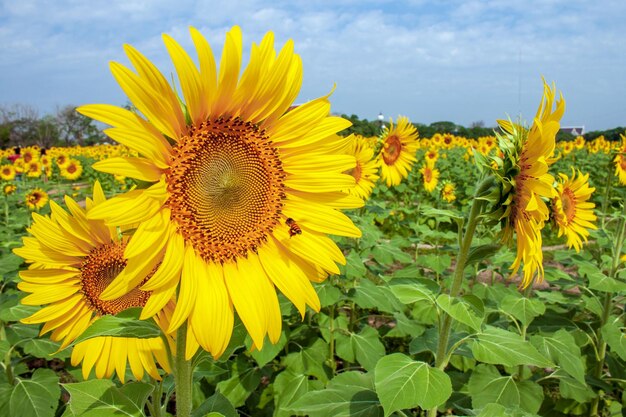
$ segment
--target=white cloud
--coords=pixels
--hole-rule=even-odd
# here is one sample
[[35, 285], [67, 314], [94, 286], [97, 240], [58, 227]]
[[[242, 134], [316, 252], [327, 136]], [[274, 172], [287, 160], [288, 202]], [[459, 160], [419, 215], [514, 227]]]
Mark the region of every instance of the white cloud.
[[274, 30], [278, 46], [291, 37], [304, 62], [305, 76], [300, 101], [324, 94], [337, 82], [334, 109], [373, 119], [381, 110], [388, 115], [407, 114], [415, 121], [428, 122], [444, 119], [466, 124], [481, 119], [491, 125], [495, 119], [522, 110], [527, 117], [533, 116], [541, 92], [540, 75], [557, 82], [569, 102], [565, 119], [603, 129], [625, 123], [620, 109], [626, 108], [626, 90], [622, 68], [626, 68], [626, 29], [621, 21], [626, 11], [626, 3], [619, 0], [605, 1], [600, 7], [583, 0], [521, 1], [499, 0], [449, 1], [445, 2], [425, 1], [328, 0], [307, 2], [250, 0], [209, 2], [179, 1], [174, 3], [163, 0], [53, 1], [24, 0], [4, 3], [0, 10], [1, 102], [29, 102], [51, 112], [55, 104], [102, 101], [121, 105], [126, 100], [108, 73], [108, 60], [126, 62], [121, 45], [129, 42], [169, 74], [172, 70], [160, 33], [169, 33], [186, 48], [192, 48], [187, 26], [194, 25], [204, 33], [219, 57], [225, 33], [234, 23], [242, 26], [245, 52], [251, 42], [259, 42], [266, 30]]

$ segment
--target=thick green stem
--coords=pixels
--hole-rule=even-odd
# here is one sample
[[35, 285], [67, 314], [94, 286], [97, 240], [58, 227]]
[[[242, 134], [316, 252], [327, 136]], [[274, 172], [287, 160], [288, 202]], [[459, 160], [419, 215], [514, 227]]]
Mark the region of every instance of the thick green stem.
[[334, 304], [329, 307], [329, 364], [331, 368], [334, 376], [336, 372], [335, 352], [334, 319]]
[[176, 347], [176, 351], [174, 367], [174, 372], [176, 399], [176, 417], [190, 417], [192, 408], [192, 375], [193, 377], [191, 362], [185, 359], [187, 328], [186, 321], [177, 331]]
[[607, 181], [603, 198], [602, 203], [602, 216], [601, 221], [602, 229], [604, 229], [606, 217], [607, 217], [607, 211], [608, 203], [610, 199], [610, 192], [612, 185], [613, 180], [612, 157], [609, 161], [609, 172], [607, 176]]
[[[597, 335], [598, 344], [597, 355], [598, 361], [594, 370], [594, 378], [601, 379], [605, 363], [607, 343], [603, 338], [601, 330], [608, 322], [614, 307], [613, 298], [615, 294], [608, 292], [604, 296], [601, 320]], [[620, 262], [621, 253], [626, 233], [626, 203], [623, 208], [622, 217], [619, 224], [617, 237], [613, 249], [613, 261], [608, 275], [611, 279], [616, 277]], [[599, 396], [592, 401], [589, 413], [589, 416], [598, 416]]]
[[[480, 184], [476, 191], [463, 237], [457, 258], [453, 280], [449, 294], [452, 297], [457, 297], [462, 287], [465, 267], [467, 262], [473, 238], [477, 225], [478, 225], [485, 201], [476, 197], [481, 196], [493, 184], [493, 180], [490, 176]], [[442, 311], [443, 319], [440, 323], [438, 344], [435, 359], [435, 366], [442, 370], [447, 366], [449, 359], [447, 350], [450, 334], [452, 322], [452, 317]], [[428, 411], [429, 417], [433, 417], [437, 415], [437, 409], [436, 407]]]

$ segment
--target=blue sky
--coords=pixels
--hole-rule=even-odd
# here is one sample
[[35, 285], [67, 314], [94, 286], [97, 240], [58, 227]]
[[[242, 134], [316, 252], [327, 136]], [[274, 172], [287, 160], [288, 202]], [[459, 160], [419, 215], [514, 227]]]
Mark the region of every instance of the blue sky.
[[428, 123], [444, 120], [466, 125], [479, 120], [492, 127], [498, 118], [522, 116], [527, 122], [533, 118], [542, 92], [541, 75], [561, 89], [568, 105], [562, 125], [585, 125], [587, 130], [606, 129], [626, 125], [626, 1], [616, 0], [593, 2], [584, 0], [388, 1], [356, 0], [288, 1], [233, 0], [227, 1], [99, 0], [0, 0], [0, 105], [27, 104], [37, 109], [41, 115], [54, 112], [58, 106], [103, 103], [122, 105], [127, 101], [108, 69], [108, 61], [127, 63], [121, 45], [131, 43], [169, 75], [173, 70], [160, 35], [168, 32], [191, 52], [188, 28], [191, 24], [204, 33], [218, 56], [227, 30], [234, 24], [241, 26], [244, 34], [244, 54], [271, 29], [279, 46], [291, 37], [304, 63], [304, 81], [298, 102], [310, 100], [337, 86], [332, 98], [333, 111], [375, 120], [380, 111], [386, 116], [408, 115], [413, 122]]

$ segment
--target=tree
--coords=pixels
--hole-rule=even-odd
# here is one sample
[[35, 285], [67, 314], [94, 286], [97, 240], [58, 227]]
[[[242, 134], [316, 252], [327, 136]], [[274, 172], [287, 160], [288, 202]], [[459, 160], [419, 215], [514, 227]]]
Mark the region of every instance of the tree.
[[77, 144], [83, 146], [101, 142], [104, 138], [103, 134], [94, 124], [93, 120], [75, 111], [75, 106], [65, 106], [57, 111], [56, 120], [61, 140], [65, 141], [65, 145], [69, 146], [73, 144]]

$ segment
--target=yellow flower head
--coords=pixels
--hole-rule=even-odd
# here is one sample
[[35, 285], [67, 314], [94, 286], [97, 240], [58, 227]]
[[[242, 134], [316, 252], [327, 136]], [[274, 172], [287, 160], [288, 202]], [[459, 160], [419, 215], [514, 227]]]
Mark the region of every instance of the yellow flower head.
[[[21, 281], [18, 285], [19, 289], [29, 294], [21, 300], [24, 305], [45, 305], [42, 309], [21, 321], [28, 324], [44, 323], [40, 334], [52, 332], [50, 338], [55, 341], [62, 341], [61, 348], [67, 346], [85, 331], [93, 321], [104, 315], [118, 313], [130, 307], [143, 307], [152, 301], [151, 293], [134, 288], [127, 294], [111, 301], [100, 300], [100, 294], [126, 265], [124, 251], [128, 244], [125, 238], [120, 238], [116, 228], [108, 227], [100, 220], [91, 220], [86, 217], [86, 211], [67, 195], [65, 199], [69, 213], [51, 200], [51, 216], [43, 216], [33, 213], [33, 224], [28, 230], [32, 237], [24, 237], [24, 247], [14, 249], [14, 253], [24, 258], [30, 265], [29, 269], [20, 272]], [[83, 361], [83, 375], [86, 379], [94, 366], [97, 378], [109, 378], [115, 371], [123, 382], [127, 361], [130, 365], [133, 375], [139, 380], [144, 376], [144, 370], [155, 379], [161, 379], [154, 359], [169, 373], [169, 367], [165, 345], [161, 338], [138, 339], [130, 338], [97, 337], [78, 343], [74, 348], [71, 361], [75, 366]], [[106, 201], [100, 185], [97, 181], [94, 186], [93, 200], [87, 198], [86, 205], [88, 210]], [[163, 328], [167, 327], [166, 318], [173, 308], [170, 302], [157, 316], [157, 323]], [[154, 271], [148, 270], [142, 279], [144, 283]]]
[[447, 182], [443, 185], [442, 192], [442, 197], [445, 201], [450, 203], [456, 199], [455, 191], [455, 187], [453, 183], [449, 182]]
[[348, 189], [349, 193], [363, 199], [368, 199], [371, 194], [378, 179], [378, 166], [377, 162], [374, 158], [374, 149], [368, 144], [367, 139], [360, 137], [354, 137], [350, 147], [349, 154], [355, 155], [356, 161], [356, 166], [351, 170], [347, 172], [354, 177], [356, 183], [355, 187]]
[[559, 123], [565, 108], [565, 101], [561, 98], [555, 100], [555, 89], [544, 83], [544, 94], [535, 119], [529, 130], [508, 121], [499, 121], [503, 134], [499, 135], [499, 147], [503, 154], [503, 166], [498, 165], [494, 170], [496, 177], [501, 179], [502, 183], [501, 199], [497, 206], [503, 225], [503, 241], [509, 243], [515, 235], [517, 242], [517, 256], [511, 268], [515, 274], [523, 263], [522, 288], [530, 285], [535, 279], [542, 280], [544, 275], [541, 230], [549, 216], [549, 210], [544, 200], [553, 198], [557, 195], [553, 187], [554, 177], [548, 173], [549, 165], [554, 162], [552, 158], [555, 147], [555, 137], [560, 127]]
[[78, 179], [82, 175], [83, 169], [81, 162], [78, 160], [70, 157], [64, 167], [60, 168], [60, 172], [61, 176], [67, 179], [72, 181]]
[[386, 182], [387, 186], [392, 186], [399, 185], [403, 178], [407, 177], [416, 159], [415, 154], [419, 147], [418, 134], [417, 130], [406, 117], [399, 117], [397, 121], [397, 126], [394, 127], [393, 120], [390, 120], [389, 126], [385, 128], [382, 139], [382, 148], [378, 156], [379, 164], [381, 168], [381, 178]]
[[10, 184], [5, 184], [3, 187], [3, 191], [5, 195], [9, 195], [14, 193], [16, 190], [16, 185], [14, 184], [8, 183]]
[[27, 176], [31, 178], [38, 178], [41, 176], [42, 172], [42, 167], [41, 163], [37, 160], [33, 160], [30, 162], [25, 164], [24, 171]]
[[25, 165], [29, 163], [34, 161], [38, 161], [40, 153], [40, 151], [38, 147], [24, 147], [26, 148], [22, 148], [20, 154], [23, 161]]
[[[218, 358], [229, 344], [236, 310], [257, 348], [262, 348], [266, 335], [273, 344], [279, 339], [282, 325], [276, 287], [304, 314], [307, 306], [319, 311], [320, 301], [310, 281], [321, 281], [330, 273], [339, 273], [338, 263], [345, 264], [343, 253], [326, 234], [358, 237], [362, 233], [340, 209], [360, 207], [363, 201], [342, 191], [355, 186], [354, 177], [344, 173], [355, 167], [355, 157], [345, 153], [351, 139], [336, 135], [351, 124], [346, 119], [331, 116], [328, 95], [290, 109], [298, 95], [302, 79], [302, 64], [290, 39], [277, 54], [272, 33], [267, 33], [258, 45], [252, 47], [249, 64], [242, 70], [242, 35], [238, 26], [227, 32], [219, 69], [207, 40], [194, 28], [190, 28], [199, 66], [171, 36], [162, 36], [177, 73], [180, 87], [173, 88], [159, 70], [131, 45], [124, 46], [133, 69], [112, 62], [111, 71], [138, 112], [110, 105], [90, 105], [79, 107], [77, 111], [114, 127], [105, 130], [108, 136], [128, 147], [139, 156], [115, 156], [93, 164], [97, 170], [140, 180], [148, 187], [135, 189], [110, 199], [89, 211], [89, 219], [104, 219], [110, 226], [140, 223], [124, 252], [129, 263], [101, 295], [102, 300], [113, 300], [139, 285], [157, 301], [143, 307], [142, 318], [154, 316], [173, 295], [178, 300], [167, 331], [171, 333], [188, 322], [186, 358], [190, 358], [200, 346]], [[156, 272], [144, 284], [138, 271], [153, 268]]]
[[16, 172], [14, 166], [9, 164], [5, 164], [5, 165], [0, 166], [0, 179], [4, 180], [5, 181], [11, 181], [15, 178], [16, 174]]
[[620, 148], [618, 148], [618, 152], [621, 152], [614, 158], [615, 168], [615, 174], [618, 178], [621, 185], [626, 185], [626, 136], [620, 134], [622, 140], [622, 144]]
[[46, 192], [39, 188], [35, 188], [35, 189], [28, 193], [25, 198], [27, 207], [31, 210], [38, 210], [44, 207], [47, 203], [49, 198]]
[[573, 171], [571, 180], [564, 174], [559, 174], [560, 180], [557, 185], [557, 195], [552, 201], [552, 206], [553, 218], [558, 230], [558, 236], [566, 235], [567, 243], [570, 248], [574, 247], [578, 253], [582, 246], [582, 239], [586, 242], [589, 235], [588, 229], [598, 229], [594, 223], [597, 219], [593, 211], [595, 204], [588, 201], [595, 190], [596, 189], [588, 186], [589, 173], [584, 175], [578, 172], [578, 177]]
[[435, 189], [438, 183], [438, 179], [440, 174], [438, 170], [428, 164], [426, 164], [418, 171], [422, 174], [424, 187], [426, 191], [431, 192]]

